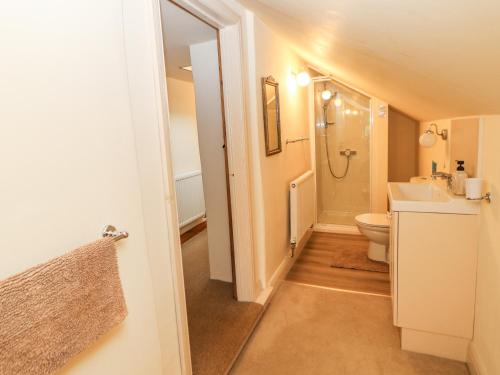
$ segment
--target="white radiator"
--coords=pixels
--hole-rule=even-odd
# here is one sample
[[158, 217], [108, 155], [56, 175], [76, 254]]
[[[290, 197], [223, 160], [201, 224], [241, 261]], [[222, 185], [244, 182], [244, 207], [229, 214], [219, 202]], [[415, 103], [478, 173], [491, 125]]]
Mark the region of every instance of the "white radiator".
[[295, 180], [290, 183], [290, 242], [292, 246], [292, 249], [299, 243], [306, 233], [314, 224], [314, 196], [315, 192], [314, 185], [314, 175], [312, 171], [308, 171]]
[[205, 206], [202, 176], [200, 169], [192, 172], [182, 174], [175, 177], [175, 184], [177, 203], [178, 218], [180, 227], [182, 227], [189, 224], [205, 215]]

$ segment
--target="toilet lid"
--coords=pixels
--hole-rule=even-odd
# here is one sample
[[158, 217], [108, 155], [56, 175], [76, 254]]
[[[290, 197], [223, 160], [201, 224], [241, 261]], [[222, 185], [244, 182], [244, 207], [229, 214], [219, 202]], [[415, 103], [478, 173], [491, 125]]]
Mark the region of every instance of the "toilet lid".
[[382, 227], [389, 227], [390, 223], [387, 214], [367, 213], [365, 214], [357, 215], [355, 218], [356, 221], [363, 225], [369, 226]]

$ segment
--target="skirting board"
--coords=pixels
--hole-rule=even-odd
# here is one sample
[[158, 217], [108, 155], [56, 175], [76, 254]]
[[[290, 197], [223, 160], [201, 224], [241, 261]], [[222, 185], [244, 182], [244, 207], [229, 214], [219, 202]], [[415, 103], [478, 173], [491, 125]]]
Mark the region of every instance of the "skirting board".
[[264, 305], [270, 300], [279, 282], [285, 278], [288, 272], [294, 264], [300, 255], [303, 249], [313, 233], [313, 229], [309, 229], [304, 235], [297, 245], [295, 249], [293, 257], [286, 255], [270, 279], [267, 288], [262, 291], [259, 295], [255, 302]]
[[180, 227], [179, 232], [180, 230], [180, 234], [182, 234], [190, 230], [206, 220], [203, 213], [203, 215], [201, 216], [196, 218], [192, 221], [185, 225]]
[[401, 346], [403, 350], [425, 354], [432, 355], [439, 357], [450, 359], [462, 362], [467, 362], [470, 340], [468, 339], [438, 334], [405, 328], [401, 328]]
[[314, 231], [320, 232], [333, 233], [340, 234], [344, 234], [361, 235], [360, 231], [358, 230], [357, 226], [340, 225], [328, 224], [319, 224], [319, 223], [314, 226]]
[[470, 374], [473, 375], [490, 375], [486, 369], [482, 360], [478, 352], [474, 343], [470, 343], [467, 361], [467, 365], [469, 369]]

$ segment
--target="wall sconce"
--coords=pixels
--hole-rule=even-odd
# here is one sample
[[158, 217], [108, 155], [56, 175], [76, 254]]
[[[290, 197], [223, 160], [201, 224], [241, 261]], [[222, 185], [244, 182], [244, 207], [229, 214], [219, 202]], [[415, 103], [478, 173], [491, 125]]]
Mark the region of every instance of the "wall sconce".
[[[419, 141], [420, 145], [424, 147], [430, 147], [434, 146], [437, 140], [437, 136], [440, 136], [443, 140], [447, 140], [448, 138], [448, 131], [447, 129], [443, 129], [440, 131], [435, 123], [431, 123], [425, 132], [420, 136]], [[435, 132], [430, 128], [435, 127]]]
[[303, 87], [307, 86], [311, 82], [311, 78], [309, 73], [307, 71], [303, 70], [298, 73], [295, 76], [296, 81], [299, 86]]
[[342, 104], [342, 100], [339, 93], [337, 92], [336, 91], [335, 96], [334, 103], [335, 107], [340, 108]]
[[327, 89], [326, 89], [321, 92], [321, 96], [322, 100], [326, 102], [330, 100], [332, 100], [331, 99], [333, 95], [331, 91]]

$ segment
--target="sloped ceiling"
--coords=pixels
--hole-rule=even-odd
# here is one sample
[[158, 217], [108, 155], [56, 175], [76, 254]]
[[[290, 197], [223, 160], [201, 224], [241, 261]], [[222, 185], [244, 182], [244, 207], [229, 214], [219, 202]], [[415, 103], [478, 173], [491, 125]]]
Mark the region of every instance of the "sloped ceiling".
[[192, 81], [192, 73], [179, 68], [191, 65], [190, 52], [190, 45], [216, 39], [217, 33], [215, 29], [207, 25], [176, 5], [167, 0], [161, 0], [160, 3], [161, 10], [162, 24], [164, 35], [163, 41], [165, 53], [166, 73], [167, 77], [175, 78], [186, 81]]
[[239, 0], [245, 7], [253, 11], [267, 24], [284, 37], [301, 57], [313, 65], [325, 70], [337, 78], [383, 100], [419, 120], [425, 120], [483, 114], [500, 114], [500, 0]]

